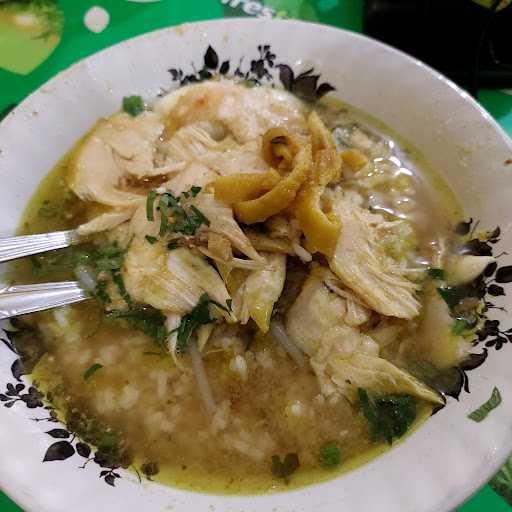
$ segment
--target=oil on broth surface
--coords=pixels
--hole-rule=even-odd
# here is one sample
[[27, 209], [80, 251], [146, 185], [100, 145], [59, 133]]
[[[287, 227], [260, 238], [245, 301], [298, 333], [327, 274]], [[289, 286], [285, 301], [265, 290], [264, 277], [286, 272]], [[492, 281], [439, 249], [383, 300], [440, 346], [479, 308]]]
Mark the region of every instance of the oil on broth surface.
[[[188, 357], [183, 355], [180, 369], [168, 354], [162, 354], [148, 336], [120, 322], [105, 320], [102, 304], [92, 300], [68, 308], [31, 315], [23, 320], [24, 330], [15, 340], [35, 380], [72, 430], [92, 444], [104, 446], [111, 456], [113, 465], [137, 468], [153, 479], [184, 488], [215, 493], [260, 493], [288, 489], [324, 480], [365, 463], [388, 448], [386, 444], [372, 442], [370, 427], [360, 408], [340, 397], [326, 398], [321, 394], [317, 378], [309, 366], [300, 368], [270, 334], [263, 335], [251, 321], [246, 327], [229, 326], [215, 329], [203, 354], [207, 376], [216, 398], [217, 408], [212, 420], [205, 414]], [[408, 218], [407, 207], [417, 201], [409, 210], [420, 214], [412, 220], [418, 233], [406, 233], [394, 251], [408, 251], [409, 236], [424, 262], [434, 267], [441, 239], [450, 240], [453, 227], [462, 217], [451, 190], [419, 155], [392, 133], [390, 139], [374, 138], [355, 125], [338, 134], [344, 145], [351, 136], [378, 162], [366, 177], [348, 177], [347, 181], [375, 211], [390, 212]], [[34, 233], [75, 227], [90, 217], [91, 211], [68, 190], [65, 179], [71, 154], [63, 159], [41, 185], [26, 210], [20, 228], [21, 233]], [[73, 279], [73, 256], [80, 248], [60, 251], [61, 256], [50, 255], [17, 264], [13, 271], [16, 282], [26, 282]], [[335, 131], [336, 124], [360, 123], [374, 133], [391, 134], [388, 129], [360, 112], [335, 102], [329, 102], [319, 110], [327, 126]], [[290, 477], [277, 478], [272, 474], [270, 455], [297, 454], [301, 467]], [[321, 460], [322, 446], [335, 442], [341, 455], [341, 465], [327, 470]], [[433, 407], [419, 399], [413, 429], [427, 418]], [[297, 263], [298, 270], [285, 286], [299, 290], [306, 272]], [[395, 341], [386, 346], [384, 353], [390, 360], [398, 360], [398, 345]], [[245, 373], [233, 367], [237, 357], [244, 357]], [[103, 366], [86, 380], [83, 375], [95, 364]], [[399, 332], [405, 336], [415, 335], [416, 324]], [[95, 243], [105, 243], [108, 237], [97, 234]], [[447, 351], [447, 367], [453, 362], [453, 351]], [[391, 148], [393, 157], [378, 156]], [[409, 352], [421, 360], [417, 347]], [[388, 167], [379, 167], [383, 160]]]

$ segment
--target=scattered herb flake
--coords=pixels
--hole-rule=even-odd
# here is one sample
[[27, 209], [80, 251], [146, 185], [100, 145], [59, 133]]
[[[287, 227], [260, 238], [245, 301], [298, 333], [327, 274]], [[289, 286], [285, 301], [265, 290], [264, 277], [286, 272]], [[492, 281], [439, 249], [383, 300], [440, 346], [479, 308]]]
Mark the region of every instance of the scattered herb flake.
[[101, 300], [104, 304], [108, 304], [111, 303], [111, 299], [107, 291], [107, 287], [108, 283], [105, 281], [98, 281], [95, 290], [95, 294], [97, 298]]
[[124, 96], [122, 103], [122, 107], [125, 112], [129, 114], [133, 117], [135, 117], [144, 111], [144, 102], [141, 96], [133, 95], [135, 96]]
[[[195, 197], [200, 191], [202, 187], [192, 187], [189, 192], [184, 192], [177, 198], [169, 192], [160, 195], [158, 201], [158, 208], [161, 214], [159, 236], [162, 237], [168, 232], [175, 233], [179, 233], [190, 236], [194, 235], [199, 227], [203, 224], [209, 226], [210, 222], [206, 216], [194, 205], [187, 206], [181, 204], [182, 199], [187, 200], [190, 196]], [[154, 221], [153, 211], [154, 203], [158, 196], [157, 192], [153, 190], [148, 194], [146, 208], [146, 215], [149, 220]]]
[[35, 275], [38, 275], [41, 271], [43, 266], [42, 265], [41, 261], [35, 256], [31, 256], [30, 255], [29, 260], [32, 266], [32, 270]]
[[148, 235], [146, 235], [145, 238], [150, 244], [154, 244], [159, 240], [156, 237]]
[[209, 306], [212, 302], [207, 293], [205, 293], [200, 297], [198, 302], [191, 312], [182, 317], [179, 327], [172, 332], [177, 332], [177, 340], [176, 349], [177, 353], [181, 354], [186, 353], [190, 339], [193, 334], [200, 326], [214, 322], [210, 315]]
[[122, 275], [119, 271], [112, 271], [112, 277], [113, 281], [117, 287], [118, 290], [121, 297], [129, 306], [133, 306], [133, 300], [130, 295], [126, 289]]
[[253, 79], [248, 79], [240, 82], [238, 83], [243, 86], [250, 89], [255, 87], [259, 84]]
[[103, 271], [111, 271], [118, 270], [122, 267], [126, 251], [127, 250], [120, 248], [117, 242], [114, 242], [101, 247], [98, 251], [97, 257], [95, 263], [98, 270]]
[[465, 319], [459, 318], [457, 319], [456, 319], [452, 325], [452, 329], [451, 330], [454, 335], [459, 335], [469, 328], [468, 323]]
[[289, 453], [285, 455], [283, 460], [277, 455], [272, 455], [272, 463], [271, 468], [272, 472], [277, 478], [281, 478], [286, 480], [300, 467], [299, 456], [295, 453]]
[[370, 425], [372, 440], [375, 442], [383, 440], [391, 445], [394, 439], [402, 437], [407, 431], [413, 423], [416, 417], [416, 401], [412, 396], [405, 394], [394, 394], [386, 395], [371, 399], [368, 394], [364, 389], [359, 388], [358, 392], [360, 408]]
[[178, 243], [174, 241], [170, 242], [169, 242], [167, 246], [168, 250], [174, 250], [178, 248]]
[[104, 366], [98, 363], [96, 363], [91, 366], [85, 371], [83, 376], [83, 380], [87, 381], [89, 379], [99, 370]]
[[156, 190], [151, 190], [148, 194], [146, 201], [146, 216], [148, 221], [154, 221], [154, 204], [158, 194], [157, 194]]
[[446, 303], [451, 310], [455, 308], [467, 295], [465, 291], [462, 287], [441, 287], [436, 289], [440, 295]]
[[190, 209], [194, 212], [196, 221], [198, 224], [197, 228], [198, 227], [202, 224], [204, 224], [208, 226], [210, 226], [210, 222], [207, 217], [205, 217], [203, 213], [197, 208], [193, 205], [191, 205]]
[[160, 347], [164, 349], [168, 333], [165, 324], [166, 319], [165, 315], [158, 310], [150, 306], [136, 304], [125, 310], [115, 310], [107, 313], [107, 318], [113, 320], [125, 320], [134, 328], [146, 334]]
[[231, 314], [232, 310], [232, 300], [231, 298], [226, 300], [226, 305], [228, 309], [228, 310]]
[[497, 387], [494, 387], [490, 398], [482, 405], [477, 409], [468, 415], [468, 418], [476, 422], [480, 422], [484, 420], [492, 410], [496, 408], [501, 404], [502, 400], [501, 394]]
[[439, 268], [432, 268], [434, 267], [427, 269], [427, 273], [430, 278], [436, 280], [445, 280], [445, 272], [443, 269]]
[[169, 214], [168, 201], [169, 196], [167, 194], [160, 196], [159, 200], [160, 220], [160, 224], [159, 235], [162, 236], [167, 232]]
[[98, 448], [101, 450], [110, 450], [117, 446], [119, 442], [118, 434], [110, 432], [106, 432], [101, 438], [98, 444]]
[[341, 452], [339, 448], [335, 442], [329, 442], [320, 447], [320, 460], [323, 467], [327, 469], [332, 469], [338, 466], [341, 462]]

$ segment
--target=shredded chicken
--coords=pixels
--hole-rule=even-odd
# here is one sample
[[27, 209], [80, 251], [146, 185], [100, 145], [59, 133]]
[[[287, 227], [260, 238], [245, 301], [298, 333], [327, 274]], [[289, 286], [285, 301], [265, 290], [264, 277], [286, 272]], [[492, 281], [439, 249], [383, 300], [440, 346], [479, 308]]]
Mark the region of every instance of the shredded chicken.
[[240, 145], [231, 137], [226, 137], [219, 141], [214, 139], [203, 126], [205, 124], [198, 123], [182, 127], [169, 138], [161, 142], [159, 148], [165, 156], [165, 168], [185, 168], [189, 162], [195, 161], [203, 164], [213, 171], [224, 176], [244, 172], [263, 172], [268, 170], [268, 166], [262, 156], [261, 142], [259, 138]]
[[77, 150], [70, 164], [69, 184], [72, 190], [82, 199], [116, 207], [130, 207], [140, 201], [141, 195], [128, 185], [130, 178], [139, 179], [146, 177], [165, 175], [172, 171], [167, 168], [156, 168], [154, 164], [155, 146], [163, 128], [156, 115], [151, 113], [146, 113], [136, 118], [124, 113], [119, 113], [99, 122]]
[[175, 130], [185, 125], [206, 121], [218, 123], [240, 143], [248, 142], [264, 134], [268, 129], [285, 124], [289, 128], [295, 131], [305, 131], [306, 127], [303, 104], [297, 98], [282, 90], [266, 88], [258, 88], [250, 89], [229, 81], [213, 81], [196, 84], [181, 88], [164, 97], [156, 106], [156, 110], [166, 118], [169, 127]]
[[183, 171], [182, 171], [173, 177], [161, 187], [171, 192], [176, 196], [191, 189], [192, 186], [204, 187], [218, 178], [218, 174], [203, 164], [198, 161], [192, 161], [187, 163]]
[[[331, 292], [325, 284], [325, 280], [331, 278], [327, 269], [315, 267], [296, 300], [289, 310], [286, 317], [286, 328], [289, 336], [311, 359], [311, 364], [318, 377], [323, 393], [327, 395], [339, 393], [351, 400], [355, 398], [358, 387], [386, 393], [409, 393], [434, 403], [442, 403], [441, 397], [408, 373], [379, 356], [379, 345], [356, 326], [355, 317], [351, 319], [352, 326], [347, 321], [350, 300]], [[360, 316], [360, 321], [365, 321], [364, 316]]]
[[281, 294], [284, 286], [286, 274], [286, 255], [274, 253], [261, 254], [265, 259], [265, 267], [260, 270], [251, 272], [245, 282], [244, 301], [250, 316], [256, 323], [262, 332], [268, 332], [273, 308]]
[[101, 214], [87, 222], [81, 225], [77, 229], [78, 233], [83, 236], [87, 236], [96, 233], [111, 230], [128, 220], [134, 215], [135, 208], [126, 208], [122, 210], [115, 210]]
[[132, 242], [125, 259], [125, 263], [122, 273], [127, 290], [134, 300], [142, 303], [146, 303], [165, 312], [183, 315], [192, 310], [204, 292], [221, 304], [225, 304], [230, 297], [222, 280], [214, 268], [207, 263], [202, 256], [196, 254], [185, 248], [181, 248], [168, 252], [160, 243], [150, 244], [146, 240], [135, 237]]
[[387, 257], [382, 246], [379, 242], [381, 236], [379, 230], [385, 222], [382, 216], [373, 214], [359, 206], [352, 196], [338, 188], [333, 199], [333, 208], [341, 220], [342, 227], [333, 256], [329, 260], [329, 264], [332, 270], [347, 287], [351, 289], [372, 309], [382, 314], [402, 318], [411, 319], [418, 315], [421, 306], [415, 296], [417, 286], [402, 275], [400, 269], [391, 258]]
[[198, 195], [193, 201], [194, 205], [207, 217], [210, 223], [209, 230], [224, 236], [230, 240], [234, 248], [238, 249], [239, 251], [255, 261], [262, 261], [262, 257], [257, 252], [234, 218], [232, 209], [215, 200], [213, 193], [204, 192]]

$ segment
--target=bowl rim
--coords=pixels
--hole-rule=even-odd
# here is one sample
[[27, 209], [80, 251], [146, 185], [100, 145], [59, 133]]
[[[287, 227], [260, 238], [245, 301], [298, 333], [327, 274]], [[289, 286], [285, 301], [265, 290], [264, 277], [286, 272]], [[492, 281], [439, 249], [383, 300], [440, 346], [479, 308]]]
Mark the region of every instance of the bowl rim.
[[[458, 85], [430, 66], [400, 50], [363, 34], [349, 30], [319, 23], [296, 20], [268, 20], [252, 18], [238, 17], [190, 22], [170, 26], [150, 31], [121, 41], [83, 58], [75, 62], [49, 79], [20, 102], [0, 123], [0, 127], [8, 129], [11, 120], [27, 108], [45, 88], [50, 88], [55, 84], [65, 80], [67, 76], [72, 74], [85, 63], [95, 60], [100, 56], [106, 57], [120, 46], [136, 45], [139, 40], [149, 39], [157, 34], [163, 34], [183, 28], [204, 29], [217, 25], [224, 26], [250, 24], [294, 26], [298, 26], [305, 30], [312, 26], [318, 27], [325, 31], [336, 33], [344, 33], [355, 39], [370, 42], [376, 47], [387, 51], [393, 56], [422, 69], [439, 82], [450, 88], [460, 96], [468, 107], [472, 108], [493, 130], [496, 136], [500, 137], [505, 146], [512, 152], [512, 139], [484, 107]], [[510, 444], [501, 446], [493, 455], [492, 461], [487, 463], [487, 468], [479, 478], [466, 483], [459, 489], [447, 497], [443, 506], [448, 510], [452, 510], [478, 492], [499, 469], [512, 453], [512, 437]], [[21, 506], [27, 506], [30, 510], [31, 503], [18, 487], [9, 486], [6, 480], [1, 487], [4, 493]]]
[[452, 80], [426, 63], [401, 50], [367, 35], [359, 32], [318, 22], [293, 19], [274, 19], [270, 20], [258, 18], [240, 16], [236, 17], [213, 19], [182, 23], [153, 30], [122, 40], [84, 57], [74, 62], [53, 76], [33, 91], [20, 102], [0, 121], [0, 125], [4, 124], [21, 109], [45, 88], [52, 86], [54, 82], [58, 82], [89, 60], [107, 54], [115, 48], [124, 45], [134, 44], [139, 40], [154, 36], [159, 33], [190, 28], [199, 28], [203, 26], [218, 25], [259, 24], [263, 25], [276, 24], [307, 27], [314, 26], [325, 31], [346, 33], [357, 39], [371, 42], [375, 45], [423, 69], [440, 82], [445, 84], [453, 90], [475, 109], [499, 134], [512, 151], [512, 138], [488, 111], [473, 97]]

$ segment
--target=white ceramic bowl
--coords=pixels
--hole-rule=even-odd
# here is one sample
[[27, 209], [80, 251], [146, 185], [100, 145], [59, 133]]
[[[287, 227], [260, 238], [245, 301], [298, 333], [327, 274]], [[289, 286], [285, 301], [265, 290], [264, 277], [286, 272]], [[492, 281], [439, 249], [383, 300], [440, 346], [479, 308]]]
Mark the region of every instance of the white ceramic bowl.
[[[512, 155], [512, 143], [486, 112], [457, 86], [423, 64], [395, 50], [360, 35], [328, 27], [297, 22], [243, 20], [239, 19], [186, 25], [154, 32], [107, 49], [69, 68], [35, 92], [0, 124], [0, 234], [13, 233], [19, 221], [21, 212], [43, 176], [98, 117], [118, 110], [123, 95], [138, 94], [148, 98], [177, 85], [168, 69], [175, 68], [190, 73], [192, 61], [200, 70], [207, 46], [214, 47], [221, 63], [229, 59], [231, 73], [241, 60], [242, 71], [250, 69], [250, 60], [259, 59], [258, 45], [269, 45], [277, 63], [287, 63], [297, 73], [313, 66], [323, 81], [335, 85], [339, 97], [377, 117], [415, 144], [444, 175], [463, 202], [468, 215], [480, 220], [482, 227], [502, 226], [502, 239], [495, 247], [498, 253], [511, 247], [511, 210], [509, 203], [512, 167], [504, 164]], [[41, 512], [98, 511], [263, 511], [390, 511], [441, 512], [453, 509], [486, 482], [497, 470], [512, 449], [512, 380], [509, 361], [510, 349], [506, 344], [500, 353], [491, 348], [485, 364], [470, 373], [470, 393], [464, 392], [403, 442], [369, 464], [331, 481], [282, 494], [250, 497], [227, 497], [196, 494], [150, 483], [140, 484], [132, 474], [123, 471], [114, 488], [98, 477], [100, 468], [92, 462], [80, 470], [83, 459], [78, 453], [62, 462], [42, 462], [43, 455], [55, 439], [44, 433], [59, 425], [30, 419], [47, 417], [47, 412], [26, 396], [7, 409], [5, 401], [0, 403], [0, 486], [27, 511]], [[478, 425], [465, 416], [487, 399], [494, 385], [502, 391], [504, 404]], [[7, 383], [20, 384], [10, 369], [17, 356], [0, 343], [0, 393], [5, 393]], [[503, 313], [493, 309], [506, 330], [512, 324]], [[500, 298], [500, 305], [511, 305], [510, 298]], [[27, 387], [17, 395], [27, 395], [28, 382], [19, 377]]]

